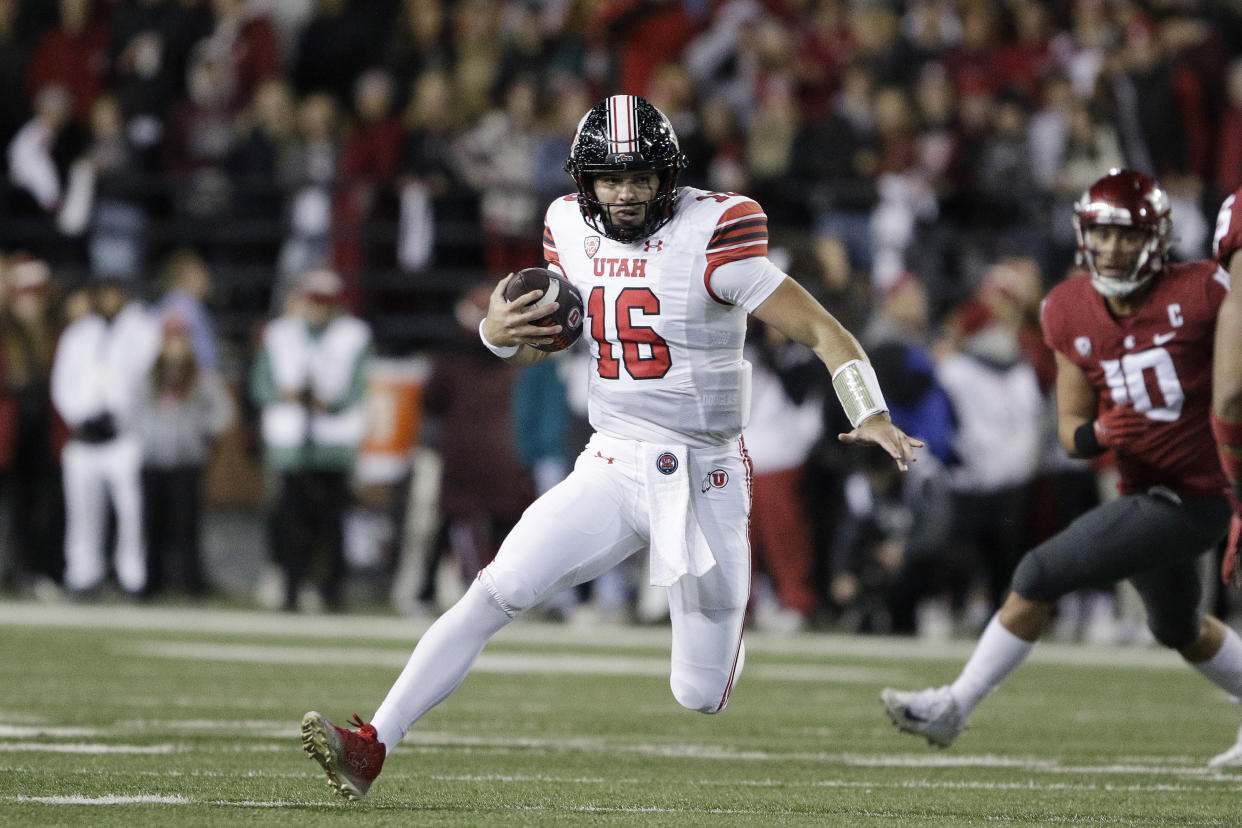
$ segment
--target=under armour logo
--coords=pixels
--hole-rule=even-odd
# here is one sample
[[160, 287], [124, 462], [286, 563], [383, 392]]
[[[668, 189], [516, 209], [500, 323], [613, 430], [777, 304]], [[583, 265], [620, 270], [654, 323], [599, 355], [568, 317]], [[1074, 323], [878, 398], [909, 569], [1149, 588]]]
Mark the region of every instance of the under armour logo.
[[603, 452], [597, 451], [595, 457], [605, 460], [609, 464], [613, 464], [615, 458], [602, 455]]
[[649, 240], [645, 242], [644, 252], [651, 252], [653, 251], [658, 252], [662, 251], [663, 239], [654, 241]]

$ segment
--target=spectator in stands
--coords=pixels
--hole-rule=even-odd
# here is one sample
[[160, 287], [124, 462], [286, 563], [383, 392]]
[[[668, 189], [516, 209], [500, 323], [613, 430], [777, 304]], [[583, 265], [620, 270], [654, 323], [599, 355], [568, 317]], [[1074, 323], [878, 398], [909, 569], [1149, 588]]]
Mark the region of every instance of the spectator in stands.
[[361, 283], [364, 266], [377, 264], [366, 231], [368, 222], [379, 217], [391, 220], [397, 213], [391, 184], [399, 172], [404, 138], [403, 126], [393, 109], [395, 90], [390, 76], [383, 70], [372, 68], [359, 77], [354, 87], [354, 106], [356, 121], [345, 140], [341, 152], [333, 214], [335, 238], [331, 260], [345, 282], [343, 299], [346, 307], [357, 311], [363, 306], [365, 286]]
[[448, 76], [440, 71], [427, 71], [415, 80], [404, 118], [405, 136], [401, 162], [402, 173], [398, 262], [405, 271], [419, 272], [434, 262], [442, 263], [436, 255], [436, 222], [445, 219], [464, 219], [468, 216], [457, 204], [459, 177], [457, 171], [455, 146], [459, 135]]
[[375, 44], [368, 39], [370, 34], [360, 9], [345, 0], [315, 0], [313, 14], [300, 30], [290, 76], [293, 88], [300, 97], [315, 93], [326, 93], [334, 97], [339, 106], [349, 106], [354, 82], [364, 69], [376, 63]]
[[71, 116], [71, 98], [66, 90], [59, 86], [47, 86], [40, 91], [34, 102], [34, 116], [17, 133], [7, 147], [8, 176], [13, 185], [20, 188], [25, 204], [10, 205], [14, 213], [33, 213], [51, 216], [60, 207], [64, 190], [64, 176], [58, 151], [65, 147], [59, 142]]
[[319, 269], [304, 275], [286, 313], [266, 326], [250, 378], [250, 396], [261, 409], [265, 465], [277, 483], [269, 533], [272, 559], [283, 582], [283, 607], [288, 610], [314, 608], [322, 602], [332, 609], [341, 609], [345, 595], [344, 518], [351, 499], [350, 480], [359, 446], [366, 432], [364, 398], [366, 374], [372, 351], [370, 326], [343, 311], [343, 280], [334, 272]]
[[44, 261], [14, 257], [5, 273], [4, 292], [6, 299], [0, 315], [0, 360], [3, 365], [3, 397], [11, 402], [12, 419], [3, 437], [11, 454], [4, 487], [10, 524], [6, 546], [12, 551], [22, 588], [33, 588], [37, 595], [62, 581], [64, 569], [64, 507], [58, 451], [53, 448], [54, 418], [50, 396], [50, 375], [59, 327], [51, 300], [53, 287], [50, 270]]
[[163, 143], [163, 166], [173, 179], [170, 183], [177, 212], [184, 219], [205, 220], [224, 218], [232, 204], [232, 188], [228, 175], [227, 162], [235, 139], [234, 120], [238, 111], [230, 104], [235, 94], [235, 86], [227, 53], [219, 42], [208, 39], [200, 42], [194, 49], [189, 61], [187, 95], [172, 111]]
[[89, 232], [89, 257], [91, 272], [98, 276], [117, 273], [142, 274], [145, 270], [147, 215], [145, 199], [146, 188], [136, 151], [129, 139], [120, 105], [112, 94], [103, 94], [97, 98], [92, 108], [90, 122], [90, 144], [70, 169], [67, 191], [58, 221], [61, 231], [72, 234]]
[[439, 74], [448, 85], [455, 62], [453, 37], [450, 28], [450, 14], [443, 0], [403, 0], [387, 44], [383, 64], [393, 77], [396, 86], [403, 96], [416, 97], [414, 90], [420, 78], [429, 73]]
[[135, 429], [142, 443], [142, 474], [148, 578], [145, 592], [152, 596], [172, 587], [194, 596], [203, 596], [210, 588], [202, 567], [201, 542], [202, 493], [204, 470], [213, 442], [231, 425], [235, 408], [219, 373], [201, 368], [196, 359], [190, 323], [172, 311], [160, 315], [161, 343], [157, 357], [141, 387], [135, 411]]
[[235, 111], [246, 105], [253, 97], [260, 84], [278, 76], [283, 68], [277, 32], [271, 18], [261, 11], [249, 8], [247, 0], [210, 0], [215, 25], [210, 37], [211, 48], [216, 54], [223, 55], [233, 94], [227, 104]]
[[71, 436], [62, 453], [66, 508], [65, 585], [74, 594], [89, 595], [101, 586], [107, 574], [104, 544], [106, 536], [105, 512], [110, 502], [116, 517], [115, 571], [120, 587], [130, 597], [140, 596], [147, 582], [140, 475], [141, 445], [134, 429], [134, 414], [142, 382], [158, 353], [159, 327], [138, 302], [129, 300], [127, 282], [116, 277], [97, 280], [93, 286], [91, 311], [66, 327], [57, 346], [51, 377], [51, 397], [58, 413], [69, 428]]
[[281, 309], [292, 288], [292, 281], [305, 272], [326, 266], [329, 262], [332, 227], [332, 194], [339, 162], [340, 138], [337, 108], [331, 95], [320, 93], [310, 95], [301, 101], [297, 114], [297, 132], [281, 170], [281, 191], [285, 198], [284, 213], [287, 227], [278, 261], [278, 279], [272, 293], [271, 308]]
[[109, 84], [123, 111], [128, 136], [140, 153], [148, 172], [158, 173], [157, 154], [172, 107], [185, 93], [187, 64], [194, 44], [211, 34], [212, 18], [210, 10], [204, 5], [192, 5], [172, 0], [138, 0], [121, 4], [113, 13], [109, 51]]
[[289, 87], [283, 80], [271, 79], [261, 83], [247, 109], [239, 118], [237, 124], [239, 133], [230, 150], [228, 168], [234, 191], [232, 218], [245, 225], [250, 232], [238, 255], [254, 261], [272, 261], [277, 258], [279, 246], [279, 230], [284, 202], [280, 184], [284, 176], [282, 168], [291, 161], [291, 153], [295, 140], [295, 119], [294, 104]]
[[[74, 118], [84, 126], [89, 120], [92, 107], [104, 84], [108, 53], [109, 33], [107, 25], [93, 13], [92, 0], [58, 0], [59, 24], [44, 34], [32, 57], [27, 76], [27, 89], [30, 100], [35, 101], [43, 89], [54, 86], [63, 88], [71, 97]], [[16, 94], [11, 88], [5, 94]]]
[[464, 0], [453, 5], [451, 13], [453, 18], [449, 28], [454, 59], [452, 70], [455, 105], [466, 122], [473, 122], [483, 117], [492, 107], [497, 89], [503, 88], [511, 79], [500, 76], [500, 63], [502, 55], [502, 41], [499, 30], [501, 16], [498, 12], [499, 4], [494, 0]]
[[[30, 55], [30, 45], [23, 42], [17, 29], [19, 0], [0, 0], [0, 88], [8, 90], [25, 89]], [[7, 146], [17, 131], [30, 117], [31, 105], [27, 96], [19, 94], [7, 94], [0, 97], [0, 146]]]
[[465, 180], [481, 194], [480, 217], [484, 232], [485, 258], [489, 273], [498, 280], [539, 260], [539, 239], [543, 205], [536, 201], [533, 160], [538, 141], [538, 85], [534, 76], [522, 75], [509, 81], [504, 90], [502, 104], [483, 117], [461, 138], [459, 159], [460, 169]]

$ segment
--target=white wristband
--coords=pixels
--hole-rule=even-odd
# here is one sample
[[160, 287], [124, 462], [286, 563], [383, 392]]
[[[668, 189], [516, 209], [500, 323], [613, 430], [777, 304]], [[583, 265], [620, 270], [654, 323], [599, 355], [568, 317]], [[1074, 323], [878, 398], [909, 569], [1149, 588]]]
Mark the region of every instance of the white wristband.
[[852, 359], [838, 367], [832, 376], [832, 382], [839, 400], [852, 426], [856, 428], [863, 420], [875, 414], [888, 410], [874, 370], [870, 363], [859, 359]]
[[479, 323], [479, 337], [483, 345], [494, 354], [502, 359], [506, 359], [515, 355], [520, 349], [521, 345], [503, 346], [497, 346], [488, 341], [484, 334], [483, 329], [486, 318]]

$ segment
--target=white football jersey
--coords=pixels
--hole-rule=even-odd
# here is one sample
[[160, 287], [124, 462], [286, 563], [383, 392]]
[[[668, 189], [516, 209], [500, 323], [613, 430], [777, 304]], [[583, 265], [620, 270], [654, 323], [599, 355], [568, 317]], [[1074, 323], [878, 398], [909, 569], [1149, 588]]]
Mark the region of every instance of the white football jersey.
[[545, 215], [544, 254], [550, 265], [559, 268], [581, 292], [587, 317], [583, 328], [593, 359], [588, 396], [589, 421], [596, 431], [616, 437], [650, 442], [671, 441], [697, 447], [720, 444], [738, 437], [749, 413], [750, 365], [742, 358], [747, 312], [758, 306], [786, 277], [775, 267], [754, 268], [751, 283], [739, 286], [734, 279], [712, 281], [713, 272], [722, 265], [760, 256], [766, 265], [768, 220], [757, 202], [743, 196], [681, 187], [671, 220], [650, 236], [628, 244], [610, 240], [585, 223], [574, 194], [554, 201]]

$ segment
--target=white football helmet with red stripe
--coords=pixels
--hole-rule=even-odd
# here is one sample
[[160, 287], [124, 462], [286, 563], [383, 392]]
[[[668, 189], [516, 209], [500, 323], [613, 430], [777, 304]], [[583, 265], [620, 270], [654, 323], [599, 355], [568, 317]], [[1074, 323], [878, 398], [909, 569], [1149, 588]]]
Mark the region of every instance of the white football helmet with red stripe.
[[[588, 111], [579, 123], [565, 167], [574, 179], [579, 191], [578, 203], [583, 217], [588, 225], [609, 239], [627, 243], [648, 237], [670, 219], [675, 205], [677, 179], [686, 162], [669, 119], [656, 107], [643, 98], [629, 95], [616, 95], [603, 100]], [[609, 217], [608, 204], [600, 202], [595, 195], [594, 178], [603, 172], [655, 171], [659, 176], [659, 185], [655, 197], [646, 202], [646, 217], [642, 227], [631, 227], [614, 224]]]

